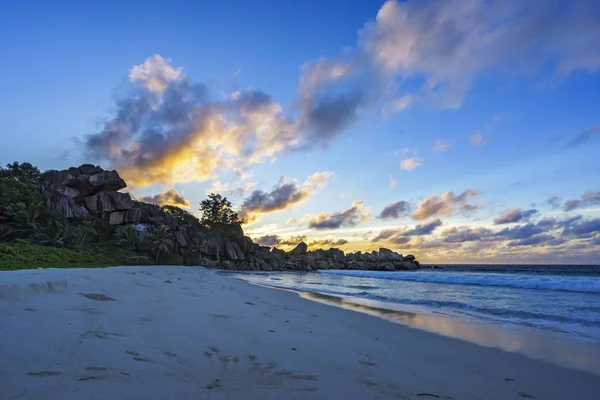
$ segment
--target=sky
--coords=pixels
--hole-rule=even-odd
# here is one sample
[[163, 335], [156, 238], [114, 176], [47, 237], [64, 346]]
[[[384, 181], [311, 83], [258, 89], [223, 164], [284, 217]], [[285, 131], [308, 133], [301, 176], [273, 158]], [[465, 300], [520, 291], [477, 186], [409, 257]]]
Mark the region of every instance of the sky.
[[199, 216], [198, 203], [213, 191], [226, 196], [246, 221], [244, 231], [260, 244], [288, 249], [305, 240], [310, 249], [336, 247], [346, 251], [372, 251], [384, 246], [428, 263], [600, 263], [600, 23], [600, 2], [593, 0], [494, 0], [282, 1], [58, 2], [26, 1], [4, 3], [0, 17], [0, 162], [29, 161], [43, 169], [62, 169], [88, 162], [119, 171], [136, 200], [177, 205]]

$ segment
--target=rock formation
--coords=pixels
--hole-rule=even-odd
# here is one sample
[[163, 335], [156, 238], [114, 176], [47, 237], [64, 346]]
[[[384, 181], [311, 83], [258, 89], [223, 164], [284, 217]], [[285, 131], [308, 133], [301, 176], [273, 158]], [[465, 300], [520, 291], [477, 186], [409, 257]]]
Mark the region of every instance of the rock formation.
[[243, 228], [239, 224], [227, 225], [214, 223], [209, 230], [197, 223], [179, 220], [156, 205], [134, 202], [128, 193], [118, 192], [127, 186], [117, 171], [108, 171], [89, 163], [52, 174], [38, 185], [48, 208], [61, 213], [67, 218], [76, 218], [92, 216], [100, 218], [119, 229], [127, 225], [133, 225], [139, 236], [149, 235], [159, 226], [166, 228], [172, 235], [176, 247], [183, 255], [185, 264], [236, 270], [254, 270], [273, 271], [277, 270], [302, 271], [311, 271], [321, 269], [351, 269], [391, 271], [418, 269], [420, 265], [413, 255], [404, 256], [385, 247], [373, 252], [358, 252], [345, 254], [342, 250], [336, 248], [309, 251], [306, 243], [302, 242], [289, 252], [279, 249], [260, 246], [244, 235]]

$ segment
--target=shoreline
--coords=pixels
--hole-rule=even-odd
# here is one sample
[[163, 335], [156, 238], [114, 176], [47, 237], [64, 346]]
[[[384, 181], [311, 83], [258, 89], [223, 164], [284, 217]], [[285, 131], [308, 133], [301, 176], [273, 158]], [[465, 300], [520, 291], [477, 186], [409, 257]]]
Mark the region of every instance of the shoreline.
[[495, 348], [484, 347], [405, 326], [366, 314], [303, 299], [295, 293], [258, 286], [202, 268], [153, 266], [98, 269], [68, 269], [26, 270], [0, 273], [0, 355], [5, 362], [0, 365], [0, 386], [3, 396], [22, 399], [45, 398], [166, 398], [271, 398], [314, 399], [345, 398], [418, 399], [433, 394], [442, 398], [467, 399], [577, 398], [594, 399], [600, 390], [600, 379], [592, 374], [565, 368]]
[[[362, 299], [358, 297], [335, 295], [320, 292], [316, 289], [311, 291], [285, 287], [272, 284], [247, 281], [243, 279], [243, 274], [230, 274], [235, 278], [247, 283], [261, 287], [292, 292], [305, 299], [387, 320], [407, 327], [484, 347], [500, 349], [504, 351], [522, 355], [558, 366], [570, 368], [595, 375], [600, 378], [600, 352], [596, 341], [590, 343], [591, 339], [583, 339], [577, 336], [570, 336], [564, 331], [554, 331], [517, 325], [509, 327], [492, 322], [440, 314], [431, 309], [425, 309], [407, 305]], [[221, 273], [229, 277], [230, 273]]]

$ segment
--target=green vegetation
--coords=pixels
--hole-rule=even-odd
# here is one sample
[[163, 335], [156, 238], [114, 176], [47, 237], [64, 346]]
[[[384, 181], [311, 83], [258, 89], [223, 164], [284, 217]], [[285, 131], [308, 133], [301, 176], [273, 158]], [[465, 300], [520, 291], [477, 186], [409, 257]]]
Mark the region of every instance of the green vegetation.
[[200, 210], [202, 213], [201, 223], [206, 226], [210, 227], [214, 224], [232, 224], [239, 223], [240, 221], [237, 213], [232, 210], [230, 202], [219, 194], [210, 193], [207, 200], [203, 200], [200, 204]]
[[132, 256], [131, 252], [107, 244], [95, 246], [93, 250], [81, 252], [65, 248], [58, 248], [36, 245], [20, 239], [9, 243], [0, 242], [0, 270], [12, 270], [44, 267], [55, 268], [105, 267], [109, 266], [124, 265], [127, 259]]
[[[65, 218], [62, 213], [48, 210], [42, 191], [44, 179], [57, 171], [52, 170], [42, 172], [30, 163], [13, 162], [0, 169], [0, 270], [46, 267], [99, 267], [119, 265], [146, 265], [150, 264], [197, 265], [206, 246], [204, 238], [214, 236], [238, 237], [242, 234], [238, 216], [232, 209], [230, 201], [218, 194], [210, 194], [207, 199], [200, 203], [201, 219], [182, 209], [171, 205], [161, 206], [134, 201], [134, 207], [150, 216], [152, 221], [145, 232], [138, 231], [134, 225], [112, 226], [101, 216], [92, 216], [84, 218]], [[180, 247], [181, 237], [187, 237], [187, 246]]]
[[42, 174], [38, 168], [27, 162], [21, 163], [15, 161], [11, 164], [7, 164], [6, 168], [0, 167], [0, 178], [10, 178], [17, 181], [25, 183], [32, 183], [39, 182], [42, 177]]

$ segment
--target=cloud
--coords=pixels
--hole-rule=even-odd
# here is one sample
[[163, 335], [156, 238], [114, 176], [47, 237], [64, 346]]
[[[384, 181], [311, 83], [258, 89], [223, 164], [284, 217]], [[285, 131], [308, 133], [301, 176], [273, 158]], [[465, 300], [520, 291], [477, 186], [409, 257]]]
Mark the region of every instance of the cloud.
[[572, 148], [578, 147], [589, 143], [593, 140], [600, 135], [600, 126], [596, 126], [587, 129], [568, 142], [567, 147]]
[[547, 199], [545, 203], [551, 206], [552, 209], [557, 209], [561, 208], [561, 206], [562, 198], [558, 196], [551, 196], [551, 197]]
[[475, 211], [479, 207], [469, 203], [469, 200], [479, 194], [476, 189], [468, 189], [456, 197], [452, 192], [445, 192], [439, 197], [435, 194], [430, 195], [424, 200], [418, 204], [416, 211], [412, 214], [412, 218], [416, 220], [423, 220], [435, 216], [450, 216], [457, 213], [461, 213], [463, 214]]
[[403, 234], [403, 236], [417, 236], [428, 235], [432, 233], [435, 229], [443, 224], [439, 218], [427, 223], [417, 225], [412, 229], [407, 230]]
[[402, 170], [411, 171], [417, 168], [422, 165], [422, 163], [420, 159], [416, 157], [411, 158], [403, 159], [400, 164]]
[[470, 141], [473, 146], [477, 146], [477, 147], [485, 145], [489, 143], [489, 139], [485, 137], [484, 138], [484, 133], [480, 132], [475, 134], [470, 137]]
[[397, 186], [397, 182], [392, 174], [390, 174], [389, 177], [389, 187], [392, 189], [396, 187]]
[[409, 95], [408, 95], [400, 97], [392, 102], [392, 107], [393, 111], [402, 111], [407, 109], [410, 108], [413, 98]]
[[146, 196], [139, 199], [142, 202], [160, 205], [171, 205], [181, 207], [189, 207], [191, 203], [178, 193], [176, 189], [170, 189], [165, 192], [152, 196]]
[[483, 240], [483, 239], [492, 235], [492, 230], [482, 227], [458, 227], [460, 228], [453, 227], [442, 232], [442, 236], [444, 237], [443, 241], [449, 243], [460, 243]]
[[172, 59], [165, 59], [159, 55], [155, 55], [148, 58], [143, 64], [132, 67], [129, 74], [130, 81], [140, 83], [149, 90], [156, 93], [161, 93], [173, 82], [179, 81], [183, 80], [183, 73], [182, 68], [174, 69], [171, 65]]
[[115, 115], [106, 122], [100, 131], [86, 137], [84, 144], [87, 155], [95, 159], [105, 160], [118, 170], [130, 186], [144, 186], [154, 183], [169, 184], [213, 179], [221, 171], [243, 171], [251, 165], [271, 160], [280, 153], [294, 147], [304, 136], [297, 128], [296, 122], [284, 116], [281, 106], [273, 101], [269, 95], [257, 89], [247, 89], [224, 99], [212, 97], [205, 85], [193, 83], [181, 68], [174, 68], [169, 60], [157, 55], [149, 58], [142, 64], [132, 68], [129, 75], [130, 84], [124, 92], [117, 96]]
[[593, 206], [600, 205], [600, 191], [595, 192], [593, 191], [586, 191], [581, 197], [580, 199], [574, 199], [566, 201], [563, 207], [564, 211], [571, 211], [580, 208], [592, 207]]
[[260, 237], [254, 238], [254, 241], [258, 244], [262, 246], [267, 246], [271, 247], [277, 245], [280, 239], [278, 235], [265, 235]]
[[509, 228], [505, 228], [499, 231], [494, 233], [494, 236], [502, 238], [506, 240], [511, 239], [521, 239], [528, 238], [535, 235], [544, 232], [540, 226], [529, 223], [528, 224]]
[[527, 220], [539, 211], [535, 209], [522, 210], [522, 209], [513, 208], [506, 211], [496, 218], [494, 220], [494, 224], [498, 225], [519, 222], [523, 220]]
[[251, 214], [264, 214], [276, 212], [287, 209], [308, 199], [319, 189], [325, 187], [329, 179], [335, 175], [328, 171], [314, 173], [301, 185], [294, 181], [289, 181], [283, 178], [273, 188], [269, 193], [261, 190], [254, 190], [243, 202], [241, 208], [240, 215], [244, 217]]
[[289, 224], [293, 224], [297, 222], [297, 219], [292, 217], [288, 219], [286, 223]]
[[335, 246], [341, 246], [345, 245], [349, 243], [348, 240], [344, 239], [324, 239], [320, 240], [315, 240], [308, 243], [308, 246], [311, 247], [325, 248]]
[[579, 237], [591, 237], [591, 234], [595, 233], [600, 232], [600, 218], [595, 218], [591, 219], [584, 220], [566, 227], [563, 232], [563, 236], [573, 235]]
[[279, 235], [271, 234], [254, 238], [255, 242], [263, 246], [273, 247], [276, 246], [295, 246], [300, 243], [306, 240], [306, 236], [302, 235], [289, 237], [286, 239], [281, 238]]
[[417, 225], [411, 229], [388, 229], [380, 232], [370, 241], [373, 242], [385, 241], [397, 244], [404, 244], [410, 241], [410, 238], [414, 236], [425, 236], [430, 234], [437, 228], [444, 224], [439, 218], [427, 223]]
[[[367, 22], [358, 33], [356, 43], [343, 51], [336, 58], [321, 58], [305, 63], [296, 96], [289, 110], [285, 110], [266, 93], [257, 89], [246, 89], [220, 96], [210, 93], [206, 85], [195, 83], [169, 59], [155, 54], [129, 70], [129, 88], [116, 97], [115, 112], [98, 132], [88, 136], [84, 141], [88, 156], [108, 162], [121, 173], [130, 185], [143, 186], [155, 183], [168, 184], [216, 179], [221, 171], [244, 170], [255, 164], [271, 161], [283, 152], [301, 150], [328, 143], [366, 112], [380, 108], [401, 110], [419, 105], [449, 108], [459, 107], [475, 79], [483, 73], [530, 74], [540, 71], [566, 76], [574, 70], [595, 71], [600, 68], [600, 33], [597, 28], [600, 8], [596, 0], [562, 0], [550, 7], [544, 0], [493, 2], [482, 0], [460, 0], [402, 1], [388, 0], [379, 10], [375, 19]], [[574, 140], [575, 145], [586, 141], [591, 134]]]
[[420, 89], [412, 96], [420, 98], [428, 103], [447, 108], [456, 108], [460, 106], [465, 95], [478, 75], [487, 71], [504, 72], [508, 74], [529, 73], [548, 66], [555, 71], [564, 74], [574, 70], [596, 71], [600, 66], [600, 51], [595, 44], [600, 38], [596, 25], [600, 12], [600, 7], [593, 0], [561, 1], [560, 5], [550, 6], [544, 1], [506, 2], [491, 2], [483, 0], [409, 1], [401, 2], [389, 0], [380, 8], [375, 21], [368, 22], [359, 35], [359, 45], [382, 76], [400, 76], [404, 79], [422, 77]]
[[107, 162], [121, 173], [130, 185], [145, 186], [154, 183], [169, 184], [216, 179], [221, 171], [244, 170], [253, 165], [270, 161], [283, 152], [301, 150], [328, 143], [366, 112], [379, 108], [401, 110], [422, 104], [435, 107], [458, 108], [473, 82], [482, 73], [506, 71], [506, 75], [527, 74], [544, 71], [565, 76], [576, 70], [597, 71], [600, 67], [600, 33], [597, 28], [600, 7], [595, 0], [562, 1], [551, 7], [543, 1], [490, 2], [485, 0], [460, 0], [402, 1], [388, 0], [378, 12], [375, 19], [367, 22], [358, 32], [356, 44], [347, 48], [336, 58], [322, 58], [305, 63], [297, 93], [290, 109], [285, 110], [266, 93], [257, 89], [241, 90], [221, 96], [209, 93], [207, 85], [194, 83], [181, 68], [174, 66], [170, 59], [155, 54], [129, 71], [129, 88], [116, 97], [116, 112], [97, 133], [88, 136], [84, 142], [87, 155]]
[[557, 239], [551, 235], [545, 234], [540, 234], [510, 242], [506, 245], [509, 247], [530, 246], [545, 244], [556, 245], [564, 243], [564, 240], [560, 239]]
[[405, 201], [400, 200], [392, 203], [386, 206], [381, 212], [378, 216], [378, 218], [383, 219], [396, 219], [407, 216], [409, 215], [409, 211], [410, 205]]
[[436, 152], [443, 152], [451, 148], [452, 146], [452, 144], [441, 139], [437, 139], [434, 144], [433, 151]]
[[310, 219], [308, 223], [308, 226], [313, 229], [323, 230], [324, 229], [337, 229], [346, 226], [354, 226], [364, 221], [368, 220], [371, 216], [369, 212], [369, 209], [364, 207], [364, 203], [361, 199], [353, 202], [351, 208], [330, 214], [322, 213], [318, 214]]

